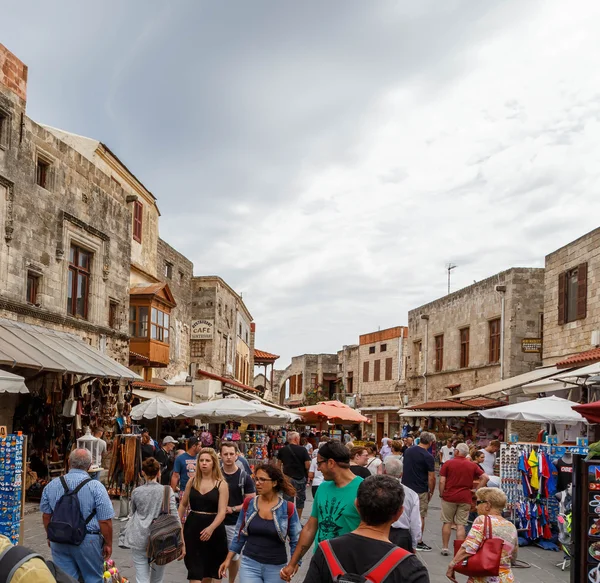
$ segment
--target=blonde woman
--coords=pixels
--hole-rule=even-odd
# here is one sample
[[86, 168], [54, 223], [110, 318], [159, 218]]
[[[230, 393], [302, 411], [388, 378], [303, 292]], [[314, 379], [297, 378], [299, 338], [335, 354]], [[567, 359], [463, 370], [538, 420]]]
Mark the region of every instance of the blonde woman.
[[203, 448], [199, 452], [195, 476], [189, 480], [179, 507], [179, 514], [182, 521], [189, 506], [190, 512], [185, 522], [184, 535], [186, 550], [185, 562], [188, 572], [188, 580], [192, 583], [210, 583], [212, 579], [220, 580], [219, 568], [228, 554], [226, 530], [223, 523], [226, 513], [229, 494], [227, 482], [223, 478], [215, 450], [211, 448]]

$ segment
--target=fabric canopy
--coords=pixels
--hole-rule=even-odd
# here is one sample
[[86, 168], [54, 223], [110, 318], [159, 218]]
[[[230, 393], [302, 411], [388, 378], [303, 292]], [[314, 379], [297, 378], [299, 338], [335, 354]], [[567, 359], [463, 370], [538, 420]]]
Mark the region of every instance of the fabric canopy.
[[313, 423], [325, 420], [337, 421], [338, 422], [343, 421], [357, 423], [370, 421], [358, 411], [339, 401], [325, 401], [312, 406], [305, 406], [292, 410], [302, 417], [303, 421], [309, 423]]
[[543, 423], [566, 424], [572, 425], [576, 423], [585, 421], [581, 414], [571, 409], [578, 403], [553, 396], [515, 403], [508, 405], [492, 409], [478, 411], [480, 415], [486, 418], [538, 422]]
[[583, 416], [590, 423], [600, 423], [600, 401], [596, 401], [591, 403], [573, 406], [573, 410], [577, 412]]
[[191, 406], [192, 404], [190, 401], [171, 396], [161, 392], [157, 393], [156, 391], [133, 388], [132, 394], [145, 400], [150, 400], [155, 398], [160, 397], [167, 400], [177, 404]]
[[295, 421], [300, 417], [290, 411], [279, 410], [255, 400], [249, 401], [233, 396], [229, 396], [222, 399], [218, 399], [201, 403], [190, 408], [188, 416], [194, 418], [198, 418], [207, 423], [224, 423], [230, 421], [242, 421], [249, 423], [267, 425], [277, 425]]
[[0, 369], [0, 393], [29, 393], [24, 381], [25, 379], [22, 377], [6, 371]]
[[403, 418], [427, 418], [431, 417], [436, 418], [456, 418], [467, 417], [479, 413], [478, 410], [412, 410], [407, 411], [400, 409], [399, 416]]
[[571, 372], [567, 370], [565, 370], [563, 375], [555, 375], [559, 378], [585, 377], [595, 376], [600, 375], [600, 362], [599, 362], [583, 367]]
[[131, 409], [131, 417], [135, 420], [139, 420], [143, 418], [152, 419], [159, 417], [166, 418], [184, 418], [189, 417], [188, 412], [192, 407], [176, 403], [161, 396], [158, 396], [143, 402]]

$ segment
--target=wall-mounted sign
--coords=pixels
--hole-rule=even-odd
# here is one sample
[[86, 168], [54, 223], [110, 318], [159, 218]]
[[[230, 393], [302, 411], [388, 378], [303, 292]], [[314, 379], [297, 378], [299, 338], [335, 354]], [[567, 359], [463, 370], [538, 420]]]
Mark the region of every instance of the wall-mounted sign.
[[204, 319], [202, 320], [196, 320], [192, 321], [191, 328], [191, 340], [213, 340], [214, 319]]
[[542, 338], [526, 338], [521, 340], [522, 348], [522, 352], [527, 353], [540, 353], [542, 349]]

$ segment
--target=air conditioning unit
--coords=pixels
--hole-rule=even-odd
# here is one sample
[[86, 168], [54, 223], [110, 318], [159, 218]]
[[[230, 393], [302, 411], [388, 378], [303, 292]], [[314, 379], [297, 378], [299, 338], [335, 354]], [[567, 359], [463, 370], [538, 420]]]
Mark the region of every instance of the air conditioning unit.
[[600, 330], [596, 330], [591, 332], [591, 342], [592, 346], [596, 347], [600, 346]]

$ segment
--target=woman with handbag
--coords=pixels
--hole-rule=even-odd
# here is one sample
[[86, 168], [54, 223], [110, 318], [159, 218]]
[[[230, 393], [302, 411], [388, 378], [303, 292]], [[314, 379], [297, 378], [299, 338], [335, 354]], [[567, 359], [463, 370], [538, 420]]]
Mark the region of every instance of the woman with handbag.
[[[518, 550], [518, 537], [516, 528], [512, 522], [503, 518], [502, 514], [507, 502], [506, 495], [498, 488], [491, 488], [485, 487], [477, 490], [477, 511], [479, 515], [473, 524], [468, 536], [462, 543], [449, 565], [446, 575], [451, 581], [456, 582], [455, 571], [469, 576], [467, 583], [514, 583], [514, 578], [510, 564], [516, 559]], [[485, 570], [489, 574], [483, 574]]]
[[[160, 515], [165, 499], [165, 490], [168, 488], [169, 513], [178, 517], [178, 511], [174, 493], [169, 486], [160, 485], [160, 464], [153, 458], [147, 458], [142, 465], [142, 474], [146, 481], [144, 485], [134, 489], [131, 498], [131, 515], [125, 531], [124, 546], [131, 549], [136, 575], [136, 583], [163, 583], [165, 565], [150, 564], [147, 552], [150, 530], [153, 521]], [[185, 547], [182, 553], [178, 560], [182, 559], [185, 553]]]

